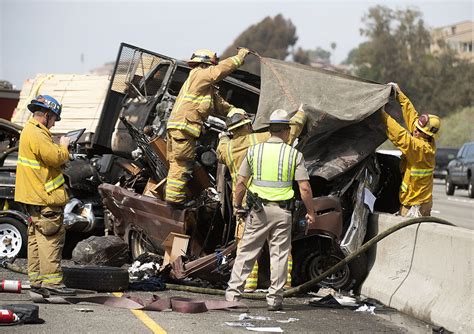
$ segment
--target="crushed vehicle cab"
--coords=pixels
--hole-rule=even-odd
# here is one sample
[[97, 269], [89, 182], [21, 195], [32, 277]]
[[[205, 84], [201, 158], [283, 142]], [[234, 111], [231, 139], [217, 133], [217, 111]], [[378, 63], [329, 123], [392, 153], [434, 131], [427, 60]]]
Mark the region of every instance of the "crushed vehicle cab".
[[[146, 251], [163, 253], [175, 237], [184, 236], [187, 241], [172, 265], [175, 278], [198, 277], [213, 282], [226, 282], [229, 276], [235, 246], [234, 239], [235, 221], [232, 215], [231, 178], [225, 166], [217, 164], [216, 150], [219, 133], [226, 131], [225, 122], [217, 117], [209, 117], [198, 141], [196, 160], [193, 176], [188, 188], [188, 196], [196, 200], [195, 206], [182, 210], [174, 210], [164, 202], [163, 195], [167, 172], [166, 149], [166, 123], [180, 89], [191, 70], [186, 63], [147, 50], [122, 43], [119, 52], [98, 129], [93, 139], [93, 147], [126, 159], [119, 164], [126, 173], [121, 175], [117, 183], [103, 183], [98, 187], [105, 207], [106, 230], [122, 237], [129, 243], [133, 258]], [[376, 112], [389, 102], [390, 88], [356, 78], [296, 65], [264, 58], [265, 64], [262, 78], [237, 70], [218, 84], [219, 92], [227, 101], [254, 116], [253, 126], [257, 131], [264, 130], [261, 125], [270, 112], [277, 108], [296, 110], [295, 100], [305, 103], [309, 121], [297, 146], [303, 153], [308, 164], [318, 221], [305, 235], [304, 207], [296, 192], [296, 208], [293, 216], [292, 251], [294, 259], [293, 283], [302, 283], [319, 275], [341, 259], [355, 251], [364, 242], [370, 209], [395, 213], [399, 208], [398, 191], [400, 184], [399, 158], [375, 153], [376, 147], [386, 139]], [[326, 103], [338, 99], [337, 91], [347, 95], [348, 90], [355, 90], [356, 103], [336, 116], [327, 111], [332, 107], [316, 108], [315, 103], [304, 96], [288, 96], [287, 83], [276, 80], [277, 86], [268, 88], [269, 74], [275, 76], [277, 71], [285, 71], [287, 66], [297, 66], [284, 75], [288, 79], [293, 71], [301, 78], [335, 84], [328, 92], [324, 85], [305, 93], [314, 97], [317, 90], [323, 89]], [[361, 257], [325, 280], [323, 284], [339, 289], [354, 289], [364, 278], [367, 271], [365, 257]], [[262, 271], [258, 281], [261, 286], [268, 284], [268, 267], [260, 266]], [[346, 86], [337, 84], [341, 79]]]

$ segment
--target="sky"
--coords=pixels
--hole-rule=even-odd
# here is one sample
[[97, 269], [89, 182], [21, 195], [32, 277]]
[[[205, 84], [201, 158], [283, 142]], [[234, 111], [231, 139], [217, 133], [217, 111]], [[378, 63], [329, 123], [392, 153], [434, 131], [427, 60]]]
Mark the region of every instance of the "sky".
[[257, 23], [267, 16], [274, 16], [280, 13], [286, 18], [291, 20], [297, 29], [298, 40], [296, 45], [306, 49], [320, 47], [329, 50], [332, 42], [337, 44], [333, 60], [337, 64], [347, 57], [348, 52], [364, 40], [359, 31], [363, 26], [361, 19], [370, 7], [380, 4], [395, 9], [415, 8], [421, 11], [426, 24], [430, 27], [437, 27], [474, 19], [472, 1], [433, 0], [429, 1], [361, 0], [269, 1], [225, 1], [119, 1], [113, 0], [91, 1], [58, 0], [54, 1], [26, 0], [0, 0], [0, 80], [9, 80], [20, 90], [24, 79], [32, 78], [38, 73], [85, 73], [115, 59], [120, 43], [124, 42], [179, 59], [186, 59], [196, 49], [205, 48], [215, 50], [219, 54], [229, 46], [241, 32], [251, 25]]

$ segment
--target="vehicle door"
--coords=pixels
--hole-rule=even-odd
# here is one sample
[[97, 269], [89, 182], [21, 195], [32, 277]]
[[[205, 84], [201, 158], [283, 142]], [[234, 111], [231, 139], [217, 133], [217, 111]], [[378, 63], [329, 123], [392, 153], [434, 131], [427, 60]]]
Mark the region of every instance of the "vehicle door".
[[[167, 108], [161, 104], [166, 104], [169, 97], [167, 90], [177, 66], [176, 60], [172, 58], [128, 44], [122, 43], [120, 47], [107, 95], [94, 139], [94, 145], [120, 155], [128, 155], [137, 147], [119, 118], [122, 114], [133, 125], [141, 131], [147, 125], [152, 125], [159, 111]], [[174, 101], [170, 101], [171, 107]]]
[[452, 162], [450, 165], [449, 172], [450, 172], [451, 180], [456, 184], [460, 184], [462, 181], [461, 173], [462, 169], [462, 165], [463, 157], [465, 153], [467, 150], [467, 145], [463, 145], [459, 151], [457, 156]]
[[460, 168], [460, 182], [465, 185], [467, 185], [469, 181], [468, 173], [468, 169], [474, 164], [474, 143], [471, 143], [466, 145], [463, 155], [462, 162]]

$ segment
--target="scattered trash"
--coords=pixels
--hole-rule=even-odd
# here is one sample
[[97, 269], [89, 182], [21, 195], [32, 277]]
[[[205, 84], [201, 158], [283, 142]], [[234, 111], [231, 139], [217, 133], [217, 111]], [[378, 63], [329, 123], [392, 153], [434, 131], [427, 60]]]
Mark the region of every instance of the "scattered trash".
[[92, 236], [79, 242], [72, 252], [72, 259], [75, 263], [85, 265], [87, 264], [92, 265], [98, 265], [105, 266], [120, 267], [129, 261], [128, 250], [128, 246], [119, 236]]
[[163, 257], [152, 253], [144, 253], [137, 257], [133, 263], [129, 270], [130, 281], [141, 281], [146, 280], [152, 277], [157, 275], [160, 271], [163, 261]]
[[301, 320], [297, 318], [289, 318], [286, 320], [277, 320], [277, 322], [282, 323], [290, 323], [295, 322]]
[[247, 330], [251, 331], [260, 332], [277, 333], [283, 333], [283, 330], [279, 327], [246, 327]]
[[225, 322], [225, 324], [231, 327], [254, 327], [254, 324], [250, 323], [242, 322]]
[[161, 291], [165, 290], [166, 286], [162, 278], [161, 277], [153, 276], [154, 277], [147, 278], [140, 281], [132, 282], [129, 285], [128, 290], [137, 291]]
[[15, 323], [19, 321], [19, 317], [14, 313], [10, 310], [4, 309], [0, 309], [0, 323], [5, 324], [11, 324]]
[[375, 311], [375, 306], [368, 306], [366, 303], [355, 310], [357, 312], [365, 312], [376, 315], [375, 314], [374, 309]]
[[239, 319], [240, 321], [245, 320], [261, 320], [265, 321], [267, 320], [271, 320], [271, 318], [270, 317], [262, 316], [252, 316], [246, 313], [244, 313], [239, 315]]
[[328, 295], [324, 297], [319, 299], [313, 299], [308, 302], [312, 306], [330, 308], [343, 308], [343, 306], [339, 303], [335, 297], [331, 295]]
[[94, 312], [94, 310], [87, 308], [75, 308], [73, 309], [79, 312], [86, 312], [84, 313]]

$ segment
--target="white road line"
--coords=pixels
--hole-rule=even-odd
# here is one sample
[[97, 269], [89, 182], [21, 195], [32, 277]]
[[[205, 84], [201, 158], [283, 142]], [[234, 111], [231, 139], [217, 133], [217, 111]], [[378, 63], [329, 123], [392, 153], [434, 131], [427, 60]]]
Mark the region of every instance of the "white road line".
[[470, 203], [474, 204], [474, 200], [461, 199], [457, 198], [452, 198], [448, 197], [447, 199], [450, 201], [454, 201], [466, 203]]
[[436, 210], [431, 210], [431, 213], [433, 213], [437, 214], [442, 213], [440, 211]]

